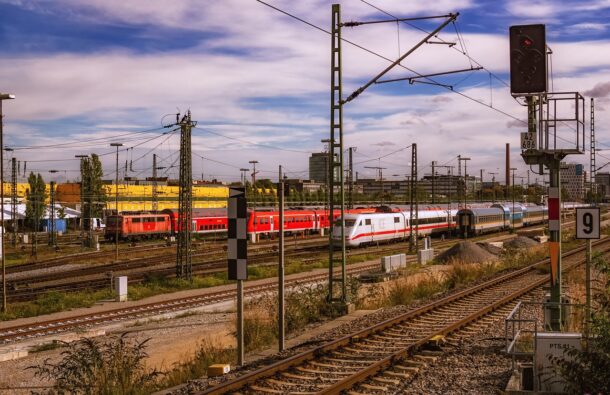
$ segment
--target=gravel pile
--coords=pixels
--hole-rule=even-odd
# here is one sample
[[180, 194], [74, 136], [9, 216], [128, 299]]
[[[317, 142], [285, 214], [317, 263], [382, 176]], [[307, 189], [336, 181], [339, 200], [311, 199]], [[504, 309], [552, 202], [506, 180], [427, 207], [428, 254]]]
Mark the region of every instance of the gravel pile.
[[510, 241], [504, 242], [504, 247], [508, 249], [517, 249], [528, 248], [539, 245], [540, 244], [536, 241], [528, 237], [522, 236], [518, 236]]
[[499, 255], [504, 251], [503, 248], [497, 246], [489, 243], [483, 242], [478, 242], [477, 245], [493, 255]]
[[438, 262], [445, 263], [459, 262], [468, 263], [481, 263], [498, 260], [498, 257], [473, 242], [465, 241], [455, 244], [454, 246], [440, 254], [436, 259]]

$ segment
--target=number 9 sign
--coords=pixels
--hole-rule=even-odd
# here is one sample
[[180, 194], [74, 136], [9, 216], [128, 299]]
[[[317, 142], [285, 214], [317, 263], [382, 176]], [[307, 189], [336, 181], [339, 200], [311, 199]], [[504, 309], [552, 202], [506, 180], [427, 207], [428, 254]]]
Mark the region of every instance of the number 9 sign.
[[600, 239], [600, 208], [576, 208], [576, 239]]

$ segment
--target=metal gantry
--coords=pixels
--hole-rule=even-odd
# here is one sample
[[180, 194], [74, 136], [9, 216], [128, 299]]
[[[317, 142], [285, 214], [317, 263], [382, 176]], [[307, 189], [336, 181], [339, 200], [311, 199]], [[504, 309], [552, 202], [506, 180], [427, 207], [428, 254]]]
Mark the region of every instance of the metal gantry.
[[192, 211], [192, 168], [191, 145], [191, 128], [196, 125], [191, 119], [190, 109], [178, 123], [181, 129], [180, 140], [179, 199], [178, 205], [177, 244], [176, 274], [178, 278], [186, 279], [192, 282], [192, 257], [191, 253]]

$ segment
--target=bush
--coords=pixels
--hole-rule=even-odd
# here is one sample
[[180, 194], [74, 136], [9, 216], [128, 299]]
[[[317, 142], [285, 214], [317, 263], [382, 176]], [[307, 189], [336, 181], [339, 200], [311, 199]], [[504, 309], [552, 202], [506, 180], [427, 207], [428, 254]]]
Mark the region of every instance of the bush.
[[92, 339], [84, 339], [71, 343], [65, 343], [67, 350], [62, 352], [63, 359], [56, 363], [51, 363], [48, 358], [41, 365], [29, 367], [35, 370], [35, 375], [44, 379], [55, 381], [53, 389], [47, 392], [51, 394], [82, 393], [98, 395], [114, 394], [129, 395], [148, 394], [154, 390], [160, 373], [155, 370], [146, 370], [144, 360], [148, 355], [145, 350], [148, 339], [141, 342], [131, 341], [123, 335], [112, 337], [105, 341], [99, 341]]
[[584, 349], [579, 351], [573, 348], [565, 350], [562, 357], [550, 358], [558, 372], [566, 381], [570, 393], [593, 393], [606, 394], [610, 393], [610, 281], [610, 265], [601, 254], [596, 254], [593, 258], [592, 263], [600, 274], [599, 285], [597, 289], [596, 300], [598, 308], [597, 312], [593, 315], [590, 325], [590, 334]]
[[563, 357], [552, 357], [550, 358], [559, 373], [566, 381], [568, 393], [583, 393], [606, 394], [610, 393], [610, 320], [606, 314], [594, 315], [591, 326], [591, 336], [586, 349], [582, 350], [571, 348], [565, 350]]

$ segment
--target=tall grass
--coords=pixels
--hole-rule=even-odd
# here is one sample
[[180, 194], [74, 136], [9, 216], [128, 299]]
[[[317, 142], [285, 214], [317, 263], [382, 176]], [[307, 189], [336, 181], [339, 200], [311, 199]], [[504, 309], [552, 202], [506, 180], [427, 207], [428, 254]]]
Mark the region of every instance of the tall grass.
[[415, 301], [429, 298], [440, 293], [464, 287], [482, 279], [487, 278], [499, 272], [509, 269], [516, 269], [530, 264], [546, 257], [546, 249], [542, 247], [535, 247], [530, 249], [507, 254], [498, 262], [479, 264], [468, 264], [455, 260], [446, 270], [436, 275], [428, 274], [424, 275], [418, 274], [418, 278], [407, 272], [401, 277], [389, 284], [385, 283], [376, 284], [368, 287], [366, 295], [361, 300], [358, 308], [376, 308], [410, 304]]

